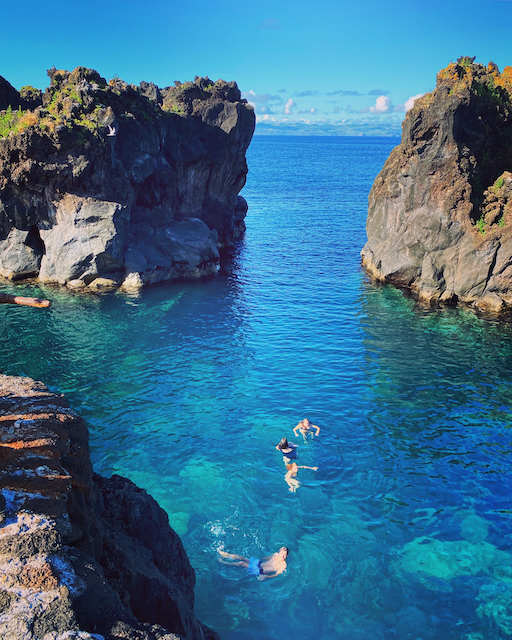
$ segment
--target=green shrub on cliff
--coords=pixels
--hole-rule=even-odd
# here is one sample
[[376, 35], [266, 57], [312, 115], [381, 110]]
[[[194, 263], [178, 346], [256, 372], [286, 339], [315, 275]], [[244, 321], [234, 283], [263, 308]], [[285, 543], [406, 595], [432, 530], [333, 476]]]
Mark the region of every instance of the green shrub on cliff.
[[464, 68], [465, 69], [469, 69], [471, 65], [472, 63], [473, 65], [475, 58], [475, 56], [471, 57], [469, 56], [462, 56], [457, 60], [457, 64]]
[[10, 105], [5, 112], [0, 113], [0, 137], [4, 137], [8, 136], [11, 131], [13, 131], [18, 119], [16, 110], [14, 114]]
[[24, 111], [20, 108], [17, 110], [13, 111], [10, 105], [7, 110], [0, 113], [0, 138], [5, 137], [12, 133], [17, 134], [34, 125], [38, 122], [38, 118], [36, 114], [30, 111]]
[[476, 225], [477, 231], [483, 235], [485, 235], [485, 220], [483, 215], [481, 218], [480, 218], [476, 221]]

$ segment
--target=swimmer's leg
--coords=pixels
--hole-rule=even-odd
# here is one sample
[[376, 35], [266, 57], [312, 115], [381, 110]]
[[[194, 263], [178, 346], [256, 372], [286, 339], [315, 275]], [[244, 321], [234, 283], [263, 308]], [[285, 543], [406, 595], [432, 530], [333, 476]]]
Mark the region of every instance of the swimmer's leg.
[[289, 490], [294, 493], [296, 492], [300, 485], [299, 481], [298, 481], [294, 479], [290, 479], [289, 486], [290, 484], [290, 488]]
[[240, 562], [232, 563], [233, 564], [243, 566], [248, 566], [248, 560], [242, 556], [235, 554], [228, 553], [222, 550], [223, 549], [217, 549], [218, 553], [224, 558], [228, 558], [232, 560], [238, 560], [242, 562]]
[[233, 562], [219, 558], [219, 562], [232, 566], [240, 566], [246, 568], [250, 567], [249, 566], [249, 562], [245, 560], [244, 560]]

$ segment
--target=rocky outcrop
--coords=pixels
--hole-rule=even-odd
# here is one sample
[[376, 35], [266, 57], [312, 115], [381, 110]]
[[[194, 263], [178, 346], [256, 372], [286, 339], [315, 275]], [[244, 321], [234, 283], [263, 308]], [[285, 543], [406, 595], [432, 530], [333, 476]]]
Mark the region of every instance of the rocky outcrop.
[[245, 154], [255, 128], [254, 110], [242, 97], [235, 83], [198, 78], [191, 82], [161, 89], [147, 82], [135, 87], [115, 78], [108, 83], [95, 71], [80, 66], [72, 72], [49, 70], [51, 83], [41, 98], [36, 89], [25, 87], [21, 96], [0, 77], [0, 107], [23, 105], [18, 111], [11, 109], [0, 113], [0, 193], [0, 277], [15, 279], [37, 276], [39, 280], [79, 288], [98, 281], [92, 288], [112, 287], [137, 288], [149, 283], [215, 273], [219, 264], [219, 248], [230, 245], [243, 232], [247, 203], [238, 195], [245, 183], [247, 168]]
[[5, 640], [62, 640], [69, 638], [117, 640], [122, 638], [137, 640], [215, 640], [218, 636], [199, 622], [194, 615], [194, 573], [178, 536], [170, 527], [166, 514], [148, 494], [126, 479], [117, 476], [107, 479], [93, 474], [88, 449], [88, 433], [85, 423], [70, 408], [63, 397], [50, 393], [45, 386], [29, 379], [0, 375], [0, 636]]
[[377, 178], [370, 193], [367, 226], [368, 240], [362, 251], [363, 264], [374, 277], [408, 289], [430, 304], [469, 304], [489, 312], [505, 312], [512, 306], [512, 67], [506, 67], [501, 74], [496, 65], [475, 64], [473, 58], [462, 58], [438, 73], [436, 89], [415, 102], [414, 108], [407, 113], [404, 123], [401, 144], [394, 149]]

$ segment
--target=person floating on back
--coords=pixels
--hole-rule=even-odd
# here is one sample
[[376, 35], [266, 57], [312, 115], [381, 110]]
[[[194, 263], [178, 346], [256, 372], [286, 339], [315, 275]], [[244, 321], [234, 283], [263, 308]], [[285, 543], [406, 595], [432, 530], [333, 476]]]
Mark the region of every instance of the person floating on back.
[[281, 547], [279, 551], [262, 559], [255, 557], [248, 558], [235, 554], [228, 553], [218, 548], [218, 552], [220, 556], [219, 561], [225, 564], [244, 567], [250, 575], [255, 575], [261, 581], [269, 578], [273, 578], [283, 573], [287, 567], [286, 559], [289, 553], [288, 547]]
[[302, 468], [303, 469], [309, 469], [314, 471], [318, 471], [318, 467], [314, 467], [298, 465], [294, 462], [290, 464], [286, 464], [287, 472], [284, 478], [286, 482], [289, 486], [289, 491], [295, 493], [300, 486], [300, 483], [297, 478], [298, 470]]
[[291, 460], [298, 458], [297, 451], [298, 445], [295, 444], [288, 441], [286, 437], [283, 437], [275, 448], [280, 451], [284, 455], [283, 460], [286, 464]]
[[[313, 424], [306, 418], [301, 421], [298, 424], [293, 430], [294, 435], [297, 437], [299, 432], [302, 434], [305, 442], [307, 441], [307, 436], [311, 433], [312, 436], [318, 436], [320, 432], [320, 428], [316, 425]], [[316, 430], [316, 434], [313, 433], [314, 428]]]

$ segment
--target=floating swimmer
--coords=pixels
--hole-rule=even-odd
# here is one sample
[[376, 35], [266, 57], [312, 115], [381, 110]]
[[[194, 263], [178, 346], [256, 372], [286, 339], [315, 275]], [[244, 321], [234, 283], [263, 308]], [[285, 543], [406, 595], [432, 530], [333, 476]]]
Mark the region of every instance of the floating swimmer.
[[288, 441], [286, 437], [283, 437], [275, 448], [280, 451], [284, 455], [283, 461], [286, 463], [298, 457], [297, 451], [298, 445], [295, 444]]
[[[255, 557], [248, 558], [235, 554], [228, 553], [220, 549], [217, 550], [221, 557], [219, 561], [225, 564], [244, 567], [250, 575], [257, 576], [257, 579], [261, 581], [269, 578], [273, 578], [283, 573], [287, 567], [286, 559], [289, 553], [288, 547], [281, 547], [279, 551], [262, 559]], [[222, 559], [227, 558], [228, 560]]]
[[[301, 421], [298, 424], [293, 430], [294, 435], [297, 437], [299, 432], [303, 435], [304, 441], [306, 442], [308, 434], [311, 432], [311, 436], [318, 436], [320, 432], [320, 428], [316, 425], [313, 424], [306, 418]], [[314, 429], [316, 430], [316, 434], [312, 434]]]
[[318, 467], [314, 467], [298, 465], [294, 462], [290, 464], [286, 464], [287, 472], [284, 478], [286, 482], [289, 486], [289, 491], [295, 493], [300, 486], [300, 484], [297, 478], [298, 470], [301, 469], [309, 469], [314, 471], [318, 470]]

